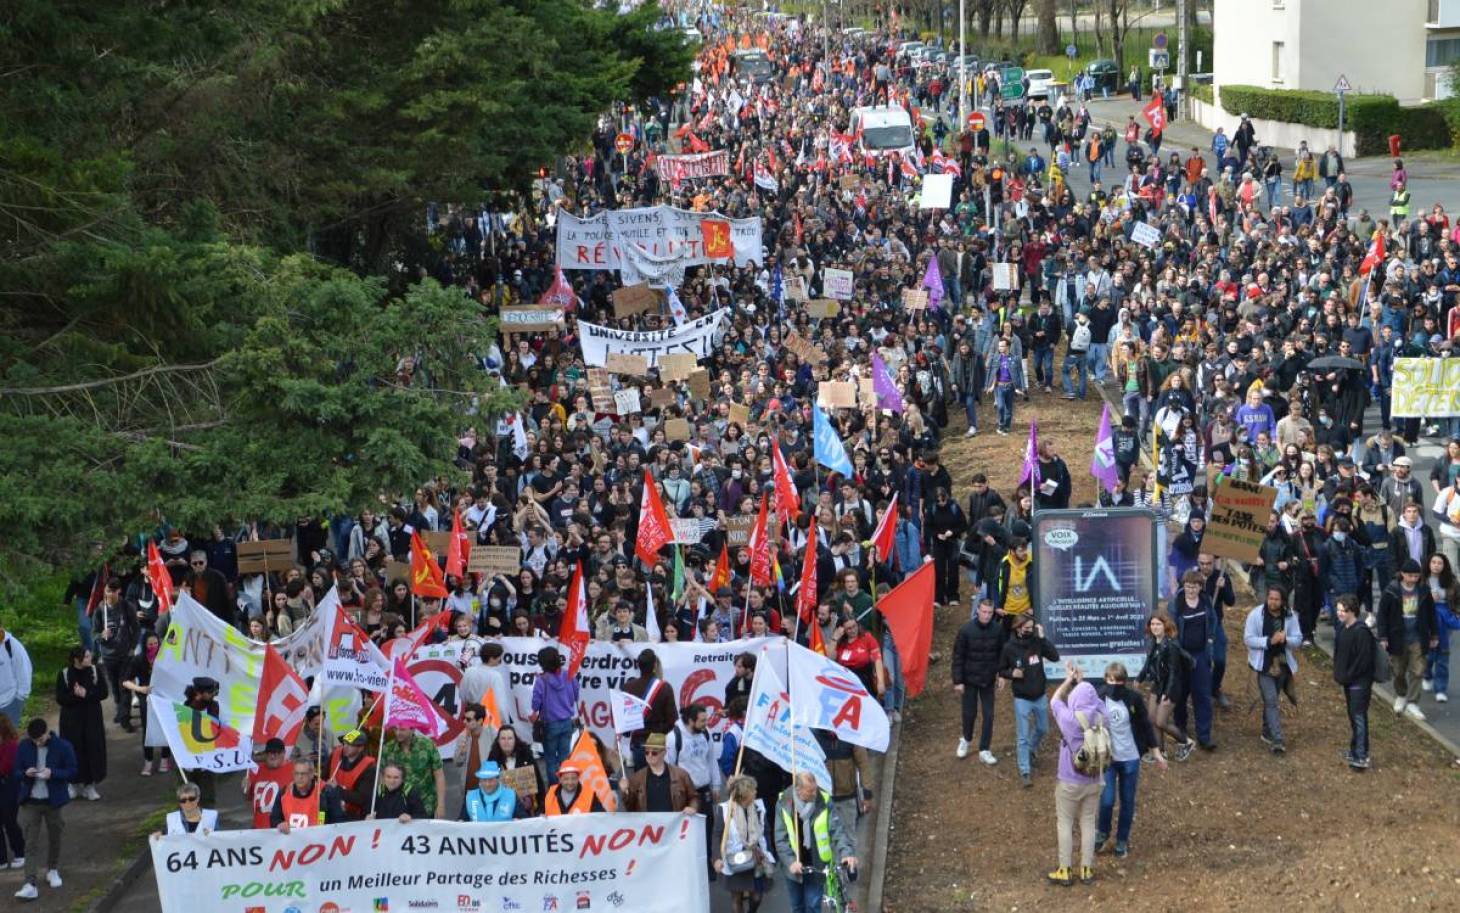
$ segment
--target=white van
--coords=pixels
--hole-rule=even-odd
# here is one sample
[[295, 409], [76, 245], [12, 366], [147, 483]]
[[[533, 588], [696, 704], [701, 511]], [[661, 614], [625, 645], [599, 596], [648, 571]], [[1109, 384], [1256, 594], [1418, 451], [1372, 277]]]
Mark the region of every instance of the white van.
[[853, 110], [849, 133], [855, 136], [860, 133], [859, 146], [866, 154], [883, 155], [896, 152], [906, 155], [913, 151], [915, 134], [908, 111], [900, 106], [882, 107], [861, 107]]

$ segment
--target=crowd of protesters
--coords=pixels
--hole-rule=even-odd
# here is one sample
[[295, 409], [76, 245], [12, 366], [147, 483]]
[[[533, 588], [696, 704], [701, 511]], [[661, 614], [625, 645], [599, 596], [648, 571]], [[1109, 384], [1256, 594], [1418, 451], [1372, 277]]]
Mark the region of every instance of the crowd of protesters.
[[[375, 816], [494, 820], [603, 810], [566, 754], [576, 715], [576, 687], [546, 655], [526, 729], [485, 727], [484, 694], [505, 689], [498, 638], [559, 632], [573, 567], [583, 565], [592, 625], [601, 640], [646, 642], [630, 691], [652, 702], [648, 725], [623, 752], [599, 745], [625, 810], [698, 810], [713, 820], [709, 859], [740, 910], [753, 911], [779, 869], [797, 912], [817, 909], [830, 871], [857, 864], [856, 824], [876, 789], [866, 753], [819, 731], [836, 784], [829, 794], [749, 751], [734, 763], [755, 656], [743, 655], [723, 703], [728, 729], [715, 747], [705, 706], [680, 707], [658, 680], [651, 639], [726, 641], [749, 635], [819, 636], [898, 716], [903, 694], [897, 651], [872, 601], [930, 556], [937, 566], [937, 604], [969, 613], [951, 654], [952, 681], [964, 701], [958, 753], [992, 766], [995, 695], [1012, 691], [1021, 782], [1033, 783], [1052, 712], [1059, 730], [1060, 884], [1092, 879], [1095, 848], [1128, 854], [1141, 767], [1215, 750], [1236, 676], [1223, 618], [1242, 610], [1243, 647], [1263, 703], [1261, 739], [1280, 755], [1292, 738], [1278, 709], [1321, 622], [1335, 626], [1335, 682], [1343, 689], [1354, 736], [1342, 759], [1356, 773], [1370, 767], [1367, 713], [1372, 684], [1392, 667], [1398, 712], [1422, 720], [1425, 702], [1448, 700], [1450, 636], [1460, 595], [1460, 437], [1426, 480], [1414, 478], [1406, 447], [1439, 429], [1389, 415], [1393, 358], [1449, 354], [1460, 285], [1456, 243], [1444, 210], [1386, 221], [1351, 215], [1342, 164], [1324, 160], [1290, 205], [1267, 206], [1253, 187], [1258, 149], [1243, 132], [1211, 168], [1199, 151], [1159, 157], [1159, 132], [1126, 130], [1126, 170], [1115, 174], [1116, 134], [1067, 101], [997, 108], [997, 134], [1044, 124], [1049, 154], [994, 149], [990, 133], [947, 124], [957, 81], [901, 58], [890, 32], [831, 36], [791, 18], [754, 19], [678, 4], [674, 22], [701, 32], [695, 79], [675, 98], [606, 116], [590, 153], [561, 161], [537, 182], [537, 206], [512, 218], [433, 208], [443, 256], [434, 272], [492, 309], [536, 300], [554, 285], [554, 216], [661, 203], [763, 221], [764, 262], [692, 268], [677, 295], [691, 318], [729, 307], [731, 315], [708, 358], [710, 396], [692, 396], [687, 383], [647, 380], [668, 402], [621, 416], [590, 391], [576, 320], [636, 330], [669, 327], [668, 313], [614, 317], [615, 273], [568, 273], [574, 294], [561, 330], [513, 335], [480, 351], [481, 368], [525, 389], [525, 448], [503, 427], [463, 426], [455, 469], [386, 506], [282, 526], [225, 524], [197, 533], [164, 526], [71, 590], [83, 640], [58, 676], [59, 732], [36, 720], [21, 735], [0, 718], [1, 832], [27, 881], [18, 897], [37, 897], [39, 829], [49, 827], [48, 879], [59, 888], [60, 812], [70, 797], [97, 800], [108, 769], [102, 703], [111, 699], [113, 725], [133, 729], [166, 619], [136, 559], [153, 540], [176, 583], [218, 617], [258, 641], [287, 636], [332, 586], [368, 635], [384, 644], [445, 608], [455, 612], [448, 636], [473, 642], [455, 784], [431, 740], [403, 729], [381, 742], [362, 728], [334, 734], [315, 710], [297, 747], [271, 741], [244, 786], [258, 827], [291, 828]], [[980, 472], [958, 491], [939, 445], [950, 435], [979, 432], [979, 407], [994, 402], [998, 431], [1019, 433], [1018, 408], [1035, 397], [1086, 398], [1096, 383], [1120, 406], [1114, 449], [1121, 477], [1100, 506], [1153, 508], [1177, 528], [1142, 670], [1112, 664], [1097, 687], [1070, 674], [1051, 700], [1044, 665], [1061, 659], [1041, 628], [1030, 541], [1033, 511], [1072, 507], [1071, 471], [1050, 439], [1038, 451], [1041, 485], [996, 492]], [[802, 504], [777, 541], [779, 567], [798, 568], [815, 523], [818, 612], [800, 620], [786, 585], [752, 586], [748, 549], [729, 547], [728, 519], [750, 517], [773, 482], [772, 441], [785, 456]], [[1218, 475], [1275, 486], [1278, 502], [1250, 576], [1255, 606], [1238, 607], [1230, 570], [1201, 548], [1210, 492]], [[447, 531], [458, 514], [477, 544], [521, 546], [518, 573], [449, 578], [446, 600], [419, 599], [391, 569], [409, 557], [411, 531]], [[890, 368], [899, 407], [826, 410], [855, 467], [849, 478], [816, 465], [811, 411], [820, 381], [872, 379], [874, 353]], [[701, 542], [647, 566], [633, 556], [646, 468], [672, 517], [698, 519]], [[918, 131], [910, 153], [864, 154], [848, 128], [855, 107], [905, 105]], [[659, 179], [653, 157], [699, 146], [729, 151], [730, 175], [673, 183]], [[814, 318], [784, 291], [794, 276], [822, 300], [827, 268], [852, 270], [855, 292], [834, 317]], [[16, 721], [30, 688], [22, 644], [0, 631], [0, 710]], [[238, 573], [239, 542], [290, 538], [295, 565], [268, 576]], [[1084, 729], [1076, 714], [1101, 718], [1114, 745], [1102, 785], [1073, 763]], [[219, 827], [208, 784], [180, 789], [169, 832]], [[953, 208], [919, 209], [921, 174], [954, 174]], [[936, 260], [939, 307], [905, 310], [901, 292], [920, 285]], [[898, 514], [894, 554], [880, 561], [867, 542], [890, 507]], [[737, 50], [762, 49], [775, 77], [757, 82], [739, 73]], [[167, 750], [146, 749], [141, 775], [168, 772]], [[532, 767], [534, 789], [506, 789], [503, 773]], [[218, 683], [197, 680], [189, 699], [208, 708]], [[689, 440], [668, 440], [666, 423], [686, 418]], [[1132, 239], [1140, 222], [1160, 233], [1154, 245]], [[1083, 834], [1078, 868], [1069, 835], [1078, 817]], [[729, 556], [729, 579], [711, 582], [722, 550]], [[994, 283], [998, 264], [1012, 264], [1015, 283]], [[613, 146], [621, 131], [636, 139], [627, 156]]]

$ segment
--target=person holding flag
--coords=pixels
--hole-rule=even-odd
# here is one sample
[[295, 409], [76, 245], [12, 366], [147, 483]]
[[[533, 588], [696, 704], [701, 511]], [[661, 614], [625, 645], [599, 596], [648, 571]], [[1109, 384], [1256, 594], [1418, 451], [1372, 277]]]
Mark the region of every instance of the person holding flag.
[[399, 765], [405, 774], [405, 786], [437, 820], [445, 818], [446, 782], [441, 754], [434, 741], [445, 729], [445, 721], [439, 709], [427, 697], [407, 670], [403, 658], [397, 655], [386, 691], [381, 727], [381, 746], [378, 769], [393, 763]]

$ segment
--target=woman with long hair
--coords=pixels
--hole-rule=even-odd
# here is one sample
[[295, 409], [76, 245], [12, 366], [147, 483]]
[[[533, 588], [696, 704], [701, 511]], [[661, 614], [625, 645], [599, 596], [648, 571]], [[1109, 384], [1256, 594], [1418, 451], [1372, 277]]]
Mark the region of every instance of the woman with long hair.
[[160, 636], [153, 632], [148, 632], [141, 651], [133, 656], [127, 672], [127, 678], [121, 685], [135, 694], [142, 703], [141, 727], [144, 763], [140, 775], [145, 777], [152, 775], [155, 756], [159, 764], [159, 772], [165, 774], [170, 772], [170, 749], [166, 746], [155, 748], [146, 745], [146, 731], [148, 715], [146, 711], [146, 696], [151, 692], [150, 683], [152, 672], [161, 644]]
[[101, 703], [108, 695], [106, 677], [94, 664], [91, 651], [79, 645], [69, 652], [67, 665], [58, 672], [54, 698], [60, 707], [60, 736], [72, 744], [77, 758], [78, 769], [71, 795], [94, 801], [101, 798], [95, 786], [105, 779], [107, 771], [106, 744]]
[[774, 871], [775, 861], [767, 837], [768, 822], [764, 804], [757, 796], [757, 783], [752, 777], [738, 773], [725, 783], [723, 794], [726, 799], [715, 806], [710, 852], [710, 860], [714, 870], [724, 876], [726, 889], [730, 892], [734, 913], [754, 913], [759, 909], [769, 876]]
[[1137, 681], [1147, 686], [1147, 710], [1157, 734], [1157, 748], [1164, 750], [1166, 735], [1178, 742], [1175, 756], [1178, 761], [1186, 761], [1196, 744], [1173, 720], [1176, 709], [1186, 701], [1190, 682], [1189, 659], [1176, 642], [1177, 631], [1174, 623], [1165, 612], [1157, 612], [1148, 621], [1147, 630], [1150, 641], [1145, 665]]
[[1460, 585], [1447, 557], [1438, 551], [1427, 559], [1428, 583], [1435, 605], [1438, 640], [1437, 646], [1428, 651], [1422, 684], [1425, 690], [1432, 690], [1438, 703], [1448, 702], [1449, 664], [1451, 632], [1460, 628]]
[[487, 760], [496, 762], [504, 773], [523, 768], [533, 769], [536, 786], [535, 792], [519, 791], [517, 796], [519, 805], [525, 807], [527, 816], [535, 814], [539, 798], [546, 793], [546, 784], [541, 767], [535, 762], [530, 745], [519, 737], [516, 731], [510, 726], [504, 726], [498, 731], [488, 754]]

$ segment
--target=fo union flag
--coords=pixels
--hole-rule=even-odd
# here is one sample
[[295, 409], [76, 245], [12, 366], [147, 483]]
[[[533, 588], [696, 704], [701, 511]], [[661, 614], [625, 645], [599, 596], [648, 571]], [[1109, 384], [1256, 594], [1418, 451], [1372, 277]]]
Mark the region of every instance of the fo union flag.
[[729, 221], [706, 219], [701, 221], [700, 227], [704, 249], [704, 256], [709, 259], [727, 259], [734, 256], [734, 251]]
[[787, 644], [789, 694], [793, 719], [800, 724], [833, 732], [843, 741], [878, 751], [886, 751], [890, 735], [889, 721], [883, 708], [850, 670], [836, 662], [793, 642]]

